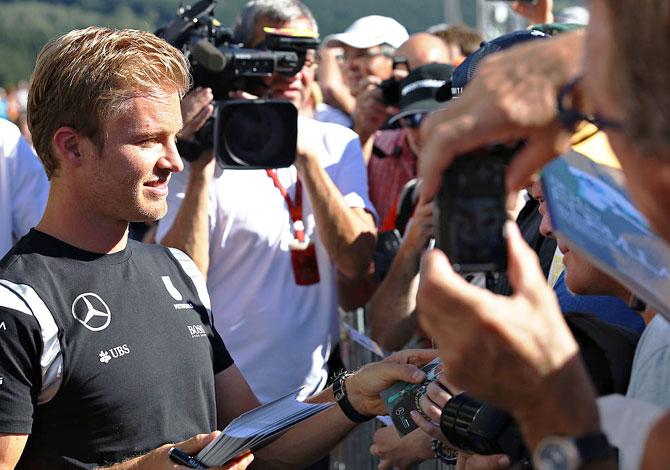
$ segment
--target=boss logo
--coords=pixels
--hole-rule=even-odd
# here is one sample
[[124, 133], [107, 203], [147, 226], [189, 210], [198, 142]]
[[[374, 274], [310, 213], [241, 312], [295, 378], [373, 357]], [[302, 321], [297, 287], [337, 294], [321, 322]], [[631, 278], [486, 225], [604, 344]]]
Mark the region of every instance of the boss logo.
[[192, 338], [205, 337], [207, 334], [203, 326], [201, 325], [189, 325], [191, 326], [187, 326], [188, 330], [192, 337]]

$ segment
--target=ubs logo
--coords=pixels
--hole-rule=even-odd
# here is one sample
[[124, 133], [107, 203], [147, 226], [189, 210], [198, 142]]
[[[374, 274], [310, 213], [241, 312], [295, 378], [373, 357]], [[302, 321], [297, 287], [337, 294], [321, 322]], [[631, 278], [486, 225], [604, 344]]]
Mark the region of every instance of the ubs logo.
[[111, 313], [109, 308], [105, 302], [96, 293], [85, 293], [78, 296], [74, 301], [72, 305], [72, 313], [73, 317], [89, 330], [95, 332], [103, 330], [111, 323]]
[[130, 354], [130, 350], [127, 344], [123, 344], [123, 345], [115, 347], [107, 351], [103, 350], [98, 354], [99, 358], [99, 361], [105, 364], [109, 363], [114, 357], [114, 359]]

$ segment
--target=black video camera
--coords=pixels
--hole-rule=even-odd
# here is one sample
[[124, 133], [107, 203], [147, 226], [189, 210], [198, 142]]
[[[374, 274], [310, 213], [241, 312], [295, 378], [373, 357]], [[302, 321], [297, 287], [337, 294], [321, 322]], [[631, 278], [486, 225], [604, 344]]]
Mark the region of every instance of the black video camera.
[[502, 453], [508, 455], [512, 463], [520, 461], [526, 463], [530, 461], [530, 455], [524, 443], [520, 430], [510, 414], [473, 398], [465, 393], [461, 393], [452, 397], [445, 405], [441, 414], [440, 429], [450, 443], [459, 449], [468, 452], [484, 455], [488, 455]]
[[[232, 32], [223, 26], [213, 15], [216, 0], [200, 0], [192, 6], [180, 7], [175, 19], [157, 31], [157, 35], [182, 51], [189, 61], [195, 87], [208, 87], [212, 89], [215, 102], [214, 119], [209, 121], [196, 135], [193, 147], [200, 149], [214, 148], [216, 158], [219, 165], [225, 168], [248, 169], [288, 167], [294, 162], [297, 137], [297, 110], [293, 104], [279, 100], [228, 100], [229, 91], [242, 90], [257, 95], [264, 95], [265, 88], [261, 79], [277, 73], [292, 77], [303, 68], [307, 50], [318, 47], [318, 41], [315, 37], [285, 36], [268, 32], [266, 39], [257, 49], [246, 48], [232, 42]], [[198, 157], [199, 152], [187, 152], [182, 156], [191, 161]]]

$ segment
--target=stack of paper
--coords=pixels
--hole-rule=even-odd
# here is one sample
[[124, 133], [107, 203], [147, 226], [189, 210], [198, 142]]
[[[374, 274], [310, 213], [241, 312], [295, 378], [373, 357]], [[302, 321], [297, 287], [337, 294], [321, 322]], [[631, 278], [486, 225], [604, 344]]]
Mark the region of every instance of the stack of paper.
[[247, 451], [254, 452], [270, 442], [294, 425], [332, 406], [334, 403], [310, 404], [297, 401], [298, 390], [267, 404], [243, 414], [231, 422], [218, 437], [203, 449], [196, 457], [206, 467], [222, 466], [231, 460]]

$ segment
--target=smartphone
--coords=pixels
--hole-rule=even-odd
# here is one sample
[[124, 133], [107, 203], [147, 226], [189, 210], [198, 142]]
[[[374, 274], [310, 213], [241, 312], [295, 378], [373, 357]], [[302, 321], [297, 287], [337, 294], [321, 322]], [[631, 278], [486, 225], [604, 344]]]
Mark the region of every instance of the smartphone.
[[507, 248], [504, 233], [504, 227], [507, 217], [505, 198], [506, 193], [504, 178], [506, 166], [515, 150], [497, 145], [459, 156], [449, 168], [444, 172], [442, 184], [437, 197], [437, 227], [436, 247], [444, 251], [452, 263], [454, 270], [462, 274], [477, 272], [505, 272], [507, 267]]

